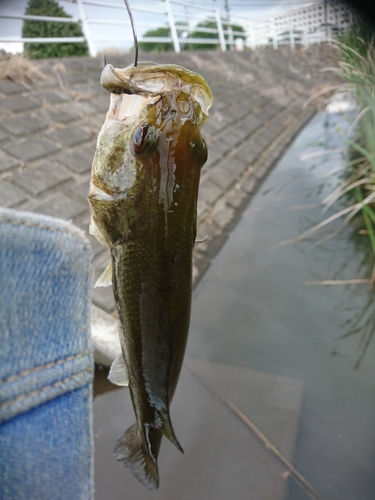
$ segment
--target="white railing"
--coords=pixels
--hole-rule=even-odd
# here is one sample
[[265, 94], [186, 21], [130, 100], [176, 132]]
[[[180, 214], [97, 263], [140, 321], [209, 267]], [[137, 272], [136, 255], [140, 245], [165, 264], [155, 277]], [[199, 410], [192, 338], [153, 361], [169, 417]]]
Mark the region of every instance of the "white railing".
[[[324, 19], [334, 20], [341, 30], [345, 27], [342, 19], [344, 8], [338, 1], [331, 3], [328, 10], [326, 4], [315, 4], [308, 7], [291, 11], [283, 15], [256, 21], [245, 17], [231, 14], [230, 21], [227, 13], [211, 7], [205, 7], [180, 0], [155, 0], [156, 8], [143, 7], [133, 1], [131, 7], [137, 28], [164, 28], [168, 36], [139, 36], [138, 41], [144, 43], [171, 43], [176, 53], [190, 44], [208, 44], [215, 45], [223, 51], [234, 48], [236, 38], [246, 36], [245, 44], [253, 48], [270, 45], [275, 49], [280, 45], [289, 44], [293, 49], [297, 43], [305, 45], [330, 41], [332, 35], [330, 27], [326, 26], [323, 33], [321, 27], [324, 11]], [[0, 12], [0, 18], [49, 22], [80, 23], [84, 37], [55, 38], [34, 38], [0, 37], [0, 42], [69, 43], [87, 42], [91, 56], [97, 56], [97, 44], [128, 44], [133, 42], [126, 8], [123, 2], [115, 3], [96, 0], [59, 0], [75, 5], [76, 15], [70, 18], [24, 15]], [[102, 25], [113, 27], [113, 34], [104, 36], [98, 34]], [[114, 30], [123, 26], [129, 27], [126, 34], [117, 35]], [[90, 11], [94, 6], [101, 15], [101, 8], [103, 16], [90, 17]], [[198, 26], [199, 22], [210, 20], [215, 27]], [[108, 13], [121, 10], [116, 19], [108, 18]], [[197, 37], [197, 33], [211, 33], [213, 38]], [[234, 25], [242, 26], [245, 32], [233, 30]], [[350, 19], [346, 26], [353, 20], [353, 16], [345, 6]], [[190, 36], [194, 31], [194, 37]]]
[[[232, 31], [230, 23], [226, 19], [227, 14], [217, 9], [204, 7], [177, 0], [159, 0], [159, 8], [148, 8], [135, 5], [131, 5], [136, 27], [159, 28], [165, 28], [170, 32], [170, 36], [138, 36], [138, 42], [147, 43], [163, 42], [173, 44], [174, 52], [180, 52], [182, 44], [201, 43], [217, 45], [223, 51], [234, 45], [233, 35], [244, 35], [244, 33]], [[77, 42], [87, 41], [91, 57], [97, 55], [96, 45], [102, 43], [120, 43], [125, 44], [133, 41], [130, 28], [127, 34], [122, 34], [121, 38], [115, 34], [108, 36], [93, 36], [93, 25], [120, 26], [131, 26], [124, 3], [115, 3], [91, 0], [60, 0], [76, 5], [77, 11], [76, 16], [68, 18], [41, 16], [29, 16], [18, 14], [9, 14], [0, 12], [0, 18], [7, 19], [29, 20], [51, 22], [77, 23], [81, 25], [85, 37], [55, 38], [38, 38], [28, 39], [17, 37], [4, 37], [0, 35], [0, 43], [11, 42], [56, 43]], [[121, 18], [114, 19], [91, 17], [86, 14], [87, 7], [103, 8], [106, 15], [109, 11], [122, 10]], [[202, 21], [207, 19], [207, 17], [211, 18], [218, 28], [207, 28], [195, 26], [193, 29], [189, 29], [192, 20]], [[217, 34], [216, 38], [191, 38], [185, 34], [193, 31], [200, 33], [208, 33]], [[136, 17], [138, 13], [155, 16], [155, 21], [145, 21]]]
[[[167, 36], [160, 37], [142, 36], [138, 37], [138, 42], [143, 43], [152, 43], [156, 42], [171, 43], [175, 52], [179, 54], [182, 45], [191, 44], [210, 44], [219, 46], [223, 52], [234, 45], [233, 35], [243, 36], [247, 33], [233, 31], [231, 23], [226, 19], [228, 13], [213, 8], [205, 7], [178, 0], [160, 0], [160, 9], [150, 9], [131, 5], [136, 27], [165, 28], [171, 33]], [[82, 5], [93, 5], [108, 8], [124, 9], [124, 21], [114, 20], [100, 20], [88, 17], [85, 19], [89, 25], [100, 24], [120, 24], [130, 27], [130, 22], [126, 21], [127, 15], [124, 5], [106, 3], [98, 1], [82, 0]], [[123, 43], [132, 41], [130, 29], [129, 35], [120, 39], [115, 36], [107, 37], [95, 37], [93, 41], [100, 42], [121, 42]], [[156, 14], [159, 18], [159, 21], [146, 22], [141, 19], [137, 19], [137, 12]], [[196, 25], [192, 27], [192, 21], [196, 21], [198, 25], [202, 20], [210, 20], [217, 24], [215, 28], [200, 27]], [[216, 35], [216, 37], [206, 38], [189, 37], [189, 33], [193, 32], [198, 33], [208, 33]], [[164, 15], [164, 23], [160, 18]]]

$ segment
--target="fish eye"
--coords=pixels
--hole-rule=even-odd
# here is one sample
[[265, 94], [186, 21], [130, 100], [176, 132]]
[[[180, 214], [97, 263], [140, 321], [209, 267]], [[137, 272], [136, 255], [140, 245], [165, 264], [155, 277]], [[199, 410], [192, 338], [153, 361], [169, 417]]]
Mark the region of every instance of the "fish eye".
[[135, 130], [133, 137], [133, 149], [135, 154], [141, 154], [155, 150], [158, 144], [159, 135], [156, 129], [152, 126], [148, 124], [144, 124]]
[[148, 126], [147, 125], [143, 125], [137, 129], [134, 134], [133, 139], [134, 152], [137, 153], [141, 152], [141, 151], [143, 147], [148, 130]]
[[207, 162], [208, 156], [208, 152], [206, 142], [202, 137], [202, 157], [203, 161], [202, 166]]

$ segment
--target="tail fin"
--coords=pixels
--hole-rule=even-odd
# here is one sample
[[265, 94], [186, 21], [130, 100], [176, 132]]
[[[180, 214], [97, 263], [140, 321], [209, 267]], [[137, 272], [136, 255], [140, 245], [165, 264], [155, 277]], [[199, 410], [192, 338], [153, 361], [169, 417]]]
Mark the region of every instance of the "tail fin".
[[159, 486], [159, 478], [157, 462], [157, 454], [154, 458], [147, 449], [145, 449], [143, 445], [141, 436], [137, 424], [133, 424], [123, 435], [117, 442], [115, 446], [114, 453], [116, 460], [123, 461], [125, 465], [142, 484], [151, 490], [156, 490]]

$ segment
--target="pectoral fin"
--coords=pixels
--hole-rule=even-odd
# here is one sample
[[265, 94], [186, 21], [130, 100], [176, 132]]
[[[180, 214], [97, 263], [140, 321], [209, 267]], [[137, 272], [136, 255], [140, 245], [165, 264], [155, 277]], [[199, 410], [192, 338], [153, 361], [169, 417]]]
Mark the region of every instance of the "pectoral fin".
[[89, 228], [89, 233], [94, 236], [95, 236], [99, 243], [100, 243], [103, 245], [108, 246], [108, 244], [105, 239], [103, 235], [96, 224], [92, 216]]
[[116, 385], [123, 386], [128, 386], [129, 381], [128, 380], [128, 375], [127, 370], [122, 353], [115, 360], [112, 364], [108, 377], [108, 380], [112, 383]]
[[106, 287], [111, 285], [112, 283], [112, 262], [110, 261], [108, 265], [100, 276], [95, 284], [95, 288], [98, 287]]

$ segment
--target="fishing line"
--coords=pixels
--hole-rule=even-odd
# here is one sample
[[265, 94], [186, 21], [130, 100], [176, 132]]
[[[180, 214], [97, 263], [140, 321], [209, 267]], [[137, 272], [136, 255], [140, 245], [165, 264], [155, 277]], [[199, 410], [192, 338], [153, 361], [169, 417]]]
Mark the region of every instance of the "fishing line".
[[128, 13], [132, 28], [134, 40], [134, 47], [135, 51], [134, 58], [134, 67], [137, 67], [138, 61], [138, 47], [137, 36], [133, 17], [130, 8], [128, 1], [129, 0], [124, 0]]

